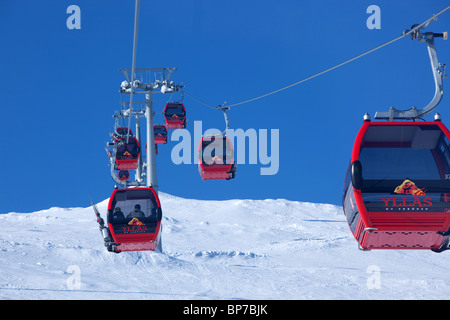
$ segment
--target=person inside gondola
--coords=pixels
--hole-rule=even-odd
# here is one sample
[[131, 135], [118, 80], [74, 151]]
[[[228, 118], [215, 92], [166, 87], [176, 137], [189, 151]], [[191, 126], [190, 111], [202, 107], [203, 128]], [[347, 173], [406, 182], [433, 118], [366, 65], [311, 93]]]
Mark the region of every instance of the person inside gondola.
[[144, 218], [145, 216], [145, 215], [141, 210], [141, 206], [138, 204], [136, 204], [133, 211], [130, 212], [130, 214], [128, 214], [127, 218]]
[[116, 155], [117, 159], [126, 159], [131, 158], [131, 154], [127, 151], [127, 145], [123, 143], [120, 143], [118, 146]]
[[209, 166], [221, 166], [227, 164], [230, 152], [229, 148], [226, 144], [222, 146], [223, 141], [218, 139], [211, 142], [205, 140], [202, 151], [203, 157], [203, 163]]
[[124, 219], [124, 215], [123, 212], [122, 212], [120, 207], [116, 207], [113, 214], [112, 219], [113, 217], [113, 221], [116, 220], [120, 219]]

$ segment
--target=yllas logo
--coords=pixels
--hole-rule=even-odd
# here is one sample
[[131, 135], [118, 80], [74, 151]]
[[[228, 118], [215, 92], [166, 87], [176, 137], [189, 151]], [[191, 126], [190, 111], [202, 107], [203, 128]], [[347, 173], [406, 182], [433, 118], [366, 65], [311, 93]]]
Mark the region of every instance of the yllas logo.
[[132, 156], [130, 152], [126, 151], [122, 154], [122, 158], [126, 159], [131, 158], [132, 158]]
[[415, 184], [415, 183], [408, 179], [406, 179], [403, 183], [394, 190], [394, 193], [401, 194], [410, 195], [421, 196], [426, 194], [425, 192], [425, 188], [419, 189]]
[[[381, 198], [383, 200], [386, 211], [400, 210], [417, 211], [421, 211], [428, 210], [428, 207], [432, 206], [432, 199], [428, 197], [421, 197], [426, 195], [425, 188], [421, 188], [417, 187], [413, 181], [406, 179], [403, 183], [395, 188], [394, 193], [401, 195], [405, 195], [405, 197], [401, 197]], [[411, 195], [413, 196], [411, 200]]]
[[128, 224], [128, 226], [122, 226], [123, 232], [126, 233], [135, 233], [146, 232], [147, 230], [147, 226], [145, 226], [143, 222], [136, 218], [133, 218]]
[[139, 220], [140, 219], [135, 218], [134, 218], [127, 224], [130, 225], [135, 225], [139, 226], [144, 224]]

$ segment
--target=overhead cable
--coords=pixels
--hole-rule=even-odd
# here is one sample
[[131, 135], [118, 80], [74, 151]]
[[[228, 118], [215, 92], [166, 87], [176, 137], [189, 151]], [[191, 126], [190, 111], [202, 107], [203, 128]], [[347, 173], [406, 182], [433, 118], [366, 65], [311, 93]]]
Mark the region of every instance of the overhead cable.
[[[445, 8], [420, 24], [414, 26], [411, 30], [405, 31], [399, 36], [380, 45], [374, 48], [345, 61], [327, 69], [308, 77], [296, 82], [275, 90], [253, 98], [249, 99], [236, 103], [228, 105], [228, 108], [248, 103], [253, 101], [258, 100], [293, 87], [317, 77], [343, 66], [362, 57], [374, 52], [399, 40], [407, 36], [428, 25], [431, 21], [436, 20], [438, 16], [450, 9], [450, 5]], [[194, 100], [208, 107], [217, 109], [218, 107], [209, 104], [199, 99], [184, 91], [185, 95], [186, 94]]]

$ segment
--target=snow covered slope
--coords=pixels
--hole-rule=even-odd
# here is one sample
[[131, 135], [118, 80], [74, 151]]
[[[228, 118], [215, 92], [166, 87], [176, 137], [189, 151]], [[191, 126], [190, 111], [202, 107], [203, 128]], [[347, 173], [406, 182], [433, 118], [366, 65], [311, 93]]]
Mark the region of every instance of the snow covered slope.
[[[438, 254], [427, 251], [359, 251], [346, 223], [341, 207], [324, 204], [303, 203], [284, 200], [249, 200], [203, 201], [178, 198], [160, 193], [163, 210], [163, 253], [148, 252], [110, 253], [105, 250], [92, 208], [53, 208], [32, 213], [12, 213], [0, 215], [0, 299], [311, 299], [442, 299], [450, 296], [448, 264], [450, 252]], [[106, 200], [97, 205], [104, 215], [107, 204]]]

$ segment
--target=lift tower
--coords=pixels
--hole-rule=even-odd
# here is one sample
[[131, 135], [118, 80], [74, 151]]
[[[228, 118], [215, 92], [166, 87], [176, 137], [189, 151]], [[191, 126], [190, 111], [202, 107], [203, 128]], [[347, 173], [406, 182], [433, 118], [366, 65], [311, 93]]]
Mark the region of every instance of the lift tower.
[[[177, 68], [140, 68], [134, 70], [134, 75], [132, 69], [119, 69], [124, 75], [126, 80], [123, 81], [120, 88], [120, 93], [130, 95], [129, 107], [126, 111], [127, 115], [130, 119], [132, 115], [136, 115], [136, 133], [139, 141], [140, 139], [140, 123], [139, 118], [144, 115], [146, 119], [146, 139], [147, 143], [146, 152], [146, 162], [140, 160], [136, 172], [136, 182], [130, 182], [125, 181], [120, 183], [126, 186], [131, 185], [152, 187], [158, 193], [158, 186], [156, 165], [154, 131], [154, 123], [153, 119], [154, 115], [153, 106], [153, 93], [172, 93], [178, 91], [180, 86], [173, 83], [170, 79], [173, 72]], [[134, 94], [145, 94], [145, 111], [141, 110], [134, 110], [132, 98]], [[112, 178], [118, 183], [117, 179]], [[143, 145], [140, 140], [141, 147]]]

